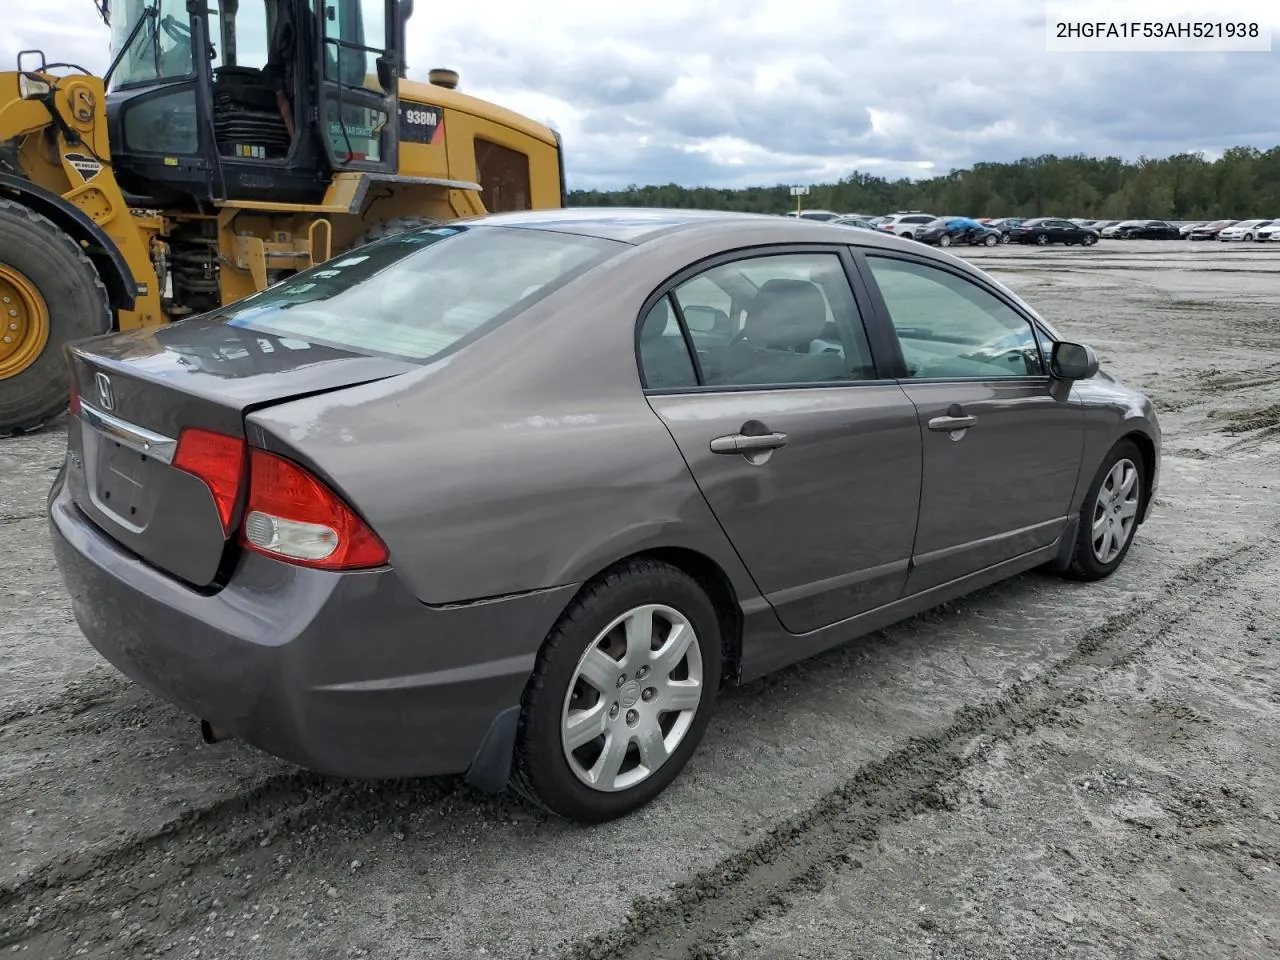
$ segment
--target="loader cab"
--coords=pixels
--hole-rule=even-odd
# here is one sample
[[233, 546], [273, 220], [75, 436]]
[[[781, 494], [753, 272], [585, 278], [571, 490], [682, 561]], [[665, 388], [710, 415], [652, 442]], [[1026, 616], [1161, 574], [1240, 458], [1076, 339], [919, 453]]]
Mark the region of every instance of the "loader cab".
[[116, 0], [111, 11], [112, 68], [108, 73], [107, 113], [117, 177], [125, 191], [162, 206], [186, 203], [197, 209], [226, 199], [310, 204], [321, 199], [334, 171], [361, 170], [394, 173], [398, 168], [398, 78], [403, 75], [404, 22], [412, 11], [412, 0]]

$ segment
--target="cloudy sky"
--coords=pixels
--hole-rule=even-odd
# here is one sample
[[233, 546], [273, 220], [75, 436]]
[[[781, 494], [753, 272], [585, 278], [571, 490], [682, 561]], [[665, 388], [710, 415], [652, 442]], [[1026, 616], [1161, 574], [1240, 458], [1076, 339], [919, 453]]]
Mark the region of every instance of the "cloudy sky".
[[[1197, 149], [1212, 155], [1231, 145], [1280, 145], [1280, 45], [1270, 52], [1046, 52], [1045, 6], [1037, 0], [645, 0], [609, 4], [600, 0], [492, 0], [484, 5], [418, 0], [407, 51], [412, 75], [424, 78], [429, 67], [447, 66], [460, 71], [463, 89], [554, 125], [564, 134], [569, 179], [573, 188], [611, 188], [638, 182], [731, 186], [829, 181], [857, 170], [885, 176], [926, 176], [983, 161], [998, 161], [1045, 153], [1113, 154], [1133, 158]], [[7, 13], [0, 34], [0, 63], [11, 64], [17, 50], [31, 46], [98, 71], [109, 61], [106, 32], [88, 0], [0, 0]], [[1270, 21], [1280, 44], [1280, 4], [1272, 0], [1233, 0], [1234, 6]], [[1141, 0], [1111, 0], [1117, 10]]]

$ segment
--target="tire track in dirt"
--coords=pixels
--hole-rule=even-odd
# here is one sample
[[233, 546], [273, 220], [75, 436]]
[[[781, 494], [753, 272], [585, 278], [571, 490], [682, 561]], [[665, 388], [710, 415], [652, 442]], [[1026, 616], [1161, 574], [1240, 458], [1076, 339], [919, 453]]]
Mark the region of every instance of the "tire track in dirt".
[[709, 960], [719, 956], [723, 939], [750, 927], [759, 917], [786, 910], [795, 897], [820, 890], [835, 871], [861, 865], [853, 853], [875, 837], [883, 824], [907, 819], [918, 811], [947, 808], [940, 787], [980, 756], [985, 743], [1010, 733], [1033, 729], [1053, 719], [1080, 689], [1110, 671], [1123, 668], [1188, 616], [1205, 599], [1230, 588], [1234, 574], [1280, 550], [1275, 540], [1280, 524], [1262, 529], [1260, 539], [1234, 546], [1195, 563], [1165, 582], [1155, 597], [1131, 605], [1080, 636], [1072, 652], [1035, 677], [1013, 685], [998, 699], [961, 708], [948, 726], [927, 737], [915, 738], [880, 760], [867, 765], [796, 818], [777, 824], [763, 840], [678, 884], [666, 895], [636, 901], [626, 920], [611, 931], [567, 946], [560, 954], [562, 960]]
[[[162, 913], [167, 929], [183, 927], [206, 909], [197, 893], [202, 875], [222, 875], [228, 859], [246, 854], [253, 869], [239, 871], [258, 882], [247, 882], [234, 898], [240, 902], [271, 881], [272, 843], [295, 839], [349, 813], [375, 819], [434, 804], [459, 788], [456, 780], [378, 782], [340, 781], [302, 770], [267, 778], [254, 787], [178, 815], [156, 831], [130, 836], [112, 847], [84, 857], [49, 864], [14, 885], [0, 889], [0, 948], [30, 948], [45, 956], [56, 945], [65, 948], [68, 940], [89, 945], [116, 933], [121, 915], [127, 911], [131, 917]], [[137, 953], [165, 938], [161, 933], [135, 937], [130, 949]], [[160, 899], [177, 885], [190, 888], [182, 907]]]

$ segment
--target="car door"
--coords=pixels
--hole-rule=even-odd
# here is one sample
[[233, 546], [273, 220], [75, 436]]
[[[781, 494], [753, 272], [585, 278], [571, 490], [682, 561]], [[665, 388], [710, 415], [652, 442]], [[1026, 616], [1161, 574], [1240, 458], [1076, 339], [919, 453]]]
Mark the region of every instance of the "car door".
[[1032, 323], [1002, 293], [960, 270], [904, 254], [867, 252], [861, 259], [878, 317], [893, 330], [902, 385], [917, 408], [923, 444], [923, 478], [919, 521], [907, 593], [915, 593], [1053, 544], [1064, 530], [1079, 472], [1084, 438], [1083, 409], [1070, 401], [1070, 385], [1051, 378]]
[[[880, 377], [853, 293], [850, 255], [832, 248], [789, 248], [731, 254], [677, 277], [650, 297], [638, 338], [641, 373], [649, 403], [668, 428], [706, 500], [761, 591], [790, 633], [806, 633], [900, 598], [906, 582], [920, 494], [921, 442], [915, 407], [895, 380]], [[729, 313], [733, 328], [728, 338], [694, 338], [686, 318], [708, 308]]]

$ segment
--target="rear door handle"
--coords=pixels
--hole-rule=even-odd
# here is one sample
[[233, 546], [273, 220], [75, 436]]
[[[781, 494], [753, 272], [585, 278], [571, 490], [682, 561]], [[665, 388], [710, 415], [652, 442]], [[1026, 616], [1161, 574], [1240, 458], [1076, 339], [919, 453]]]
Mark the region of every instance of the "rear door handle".
[[930, 430], [941, 432], [948, 432], [967, 429], [975, 425], [977, 419], [972, 416], [962, 415], [960, 416], [943, 416], [930, 419], [928, 425]]
[[735, 434], [714, 438], [710, 441], [710, 448], [713, 453], [724, 454], [739, 454], [771, 450], [783, 447], [789, 443], [789, 437], [781, 432], [762, 435]]

